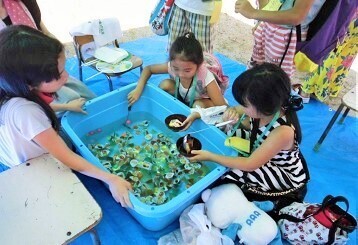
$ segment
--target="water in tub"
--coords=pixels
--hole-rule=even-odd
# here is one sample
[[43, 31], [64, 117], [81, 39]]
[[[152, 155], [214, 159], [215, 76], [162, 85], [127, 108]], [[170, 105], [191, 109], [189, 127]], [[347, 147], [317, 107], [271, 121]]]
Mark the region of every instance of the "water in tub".
[[110, 172], [118, 175], [131, 182], [135, 195], [144, 203], [151, 205], [159, 205], [167, 202], [194, 184], [210, 172], [209, 167], [200, 162], [189, 162], [187, 158], [181, 155], [178, 151], [176, 145], [176, 140], [179, 135], [166, 129], [164, 123], [155, 118], [148, 113], [141, 112], [140, 114], [131, 114], [131, 120], [130, 129], [123, 127], [123, 121], [118, 121], [102, 127], [91, 130], [82, 139], [90, 150]]

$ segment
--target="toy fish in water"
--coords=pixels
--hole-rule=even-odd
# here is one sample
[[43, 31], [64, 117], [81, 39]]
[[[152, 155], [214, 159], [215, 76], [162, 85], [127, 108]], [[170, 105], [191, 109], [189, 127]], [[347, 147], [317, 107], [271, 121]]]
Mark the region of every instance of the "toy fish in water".
[[128, 180], [132, 185], [135, 195], [143, 202], [149, 205], [160, 205], [169, 201], [177, 195], [184, 185], [187, 189], [194, 184], [208, 173], [209, 169], [201, 164], [191, 162], [178, 151], [179, 144], [182, 152], [190, 154], [191, 150], [196, 149], [196, 143], [197, 139], [188, 134], [186, 136], [174, 143], [171, 136], [151, 129], [149, 120], [145, 120], [141, 122], [133, 124], [132, 128], [137, 131], [131, 132], [127, 131], [123, 132], [115, 131], [104, 137], [107, 142], [103, 143], [89, 144], [88, 146], [91, 151], [102, 163], [110, 172]]

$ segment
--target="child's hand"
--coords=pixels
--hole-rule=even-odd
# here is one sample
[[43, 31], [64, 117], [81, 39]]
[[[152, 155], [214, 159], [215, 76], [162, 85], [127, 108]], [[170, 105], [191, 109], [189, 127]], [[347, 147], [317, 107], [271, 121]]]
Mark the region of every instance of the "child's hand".
[[191, 162], [200, 161], [206, 161], [211, 159], [211, 157], [212, 153], [208, 151], [204, 150], [193, 150], [189, 153], [196, 155], [195, 156], [188, 158]]
[[129, 196], [129, 191], [132, 191], [132, 187], [130, 183], [124, 179], [116, 175], [111, 174], [113, 175], [111, 177], [107, 183], [109, 186], [110, 191], [113, 197], [116, 201], [116, 202], [120, 203], [122, 207], [128, 207], [132, 208], [133, 207], [130, 201]]
[[197, 112], [193, 112], [193, 113], [189, 115], [183, 123], [184, 126], [185, 124], [185, 127], [180, 131], [184, 131], [187, 130], [196, 119], [200, 118], [200, 114]]
[[141, 95], [141, 91], [138, 91], [140, 90], [136, 88], [130, 92], [129, 93], [127, 97], [128, 101], [128, 105], [131, 106], [139, 99]]
[[85, 103], [87, 101], [83, 98], [78, 98], [80, 99], [76, 99], [71, 101], [67, 103], [67, 108], [68, 108], [67, 110], [75, 112], [79, 112], [85, 114], [87, 114], [87, 112], [82, 109], [82, 107]]
[[222, 117], [222, 121], [227, 121], [232, 120], [234, 121], [230, 124], [235, 124], [239, 119], [240, 116], [238, 112], [235, 107], [231, 107], [227, 109], [224, 113]]
[[245, 17], [250, 19], [252, 18], [252, 14], [255, 10], [252, 6], [248, 0], [237, 0], [235, 4], [235, 13], [239, 13], [243, 15]]

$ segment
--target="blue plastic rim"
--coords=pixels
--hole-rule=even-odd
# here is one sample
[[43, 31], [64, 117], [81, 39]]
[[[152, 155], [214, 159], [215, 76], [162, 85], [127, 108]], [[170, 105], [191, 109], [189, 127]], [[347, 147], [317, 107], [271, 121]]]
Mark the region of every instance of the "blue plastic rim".
[[[118, 89], [87, 102], [85, 108], [88, 114], [86, 115], [70, 112], [65, 113], [61, 121], [63, 129], [67, 133], [82, 156], [90, 162], [103, 170], [108, 171], [90, 151], [81, 139], [87, 132], [94, 128], [100, 128], [106, 125], [114, 122], [126, 117], [128, 111], [127, 94], [136, 87], [134, 83]], [[165, 204], [155, 206], [145, 204], [132, 194], [129, 195], [134, 208], [128, 210], [137, 221], [149, 230], [161, 230], [178, 218], [184, 209], [195, 202], [200, 197], [200, 193], [222, 175], [227, 169], [215, 163], [207, 162], [211, 170], [206, 176]], [[153, 85], [148, 84], [145, 88], [140, 100], [132, 106], [131, 113], [137, 113], [144, 112], [149, 113], [159, 120], [163, 121], [163, 127], [165, 127], [164, 119], [169, 115], [178, 113], [186, 115], [190, 115], [190, 109], [185, 105], [170, 95]], [[203, 148], [220, 154], [231, 155], [236, 154], [233, 150], [224, 146], [226, 135], [215, 127], [211, 128], [195, 135], [197, 136], [203, 144]], [[209, 127], [200, 120], [196, 120], [191, 127], [191, 130], [198, 130]], [[185, 135], [185, 132], [176, 132], [180, 135]]]

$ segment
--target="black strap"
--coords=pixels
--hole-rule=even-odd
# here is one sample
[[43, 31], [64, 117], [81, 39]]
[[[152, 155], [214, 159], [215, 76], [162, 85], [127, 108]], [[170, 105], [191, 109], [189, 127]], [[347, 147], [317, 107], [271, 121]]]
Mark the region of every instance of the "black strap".
[[338, 196], [334, 197], [330, 195], [329, 195], [325, 197], [322, 203], [321, 209], [325, 209], [326, 208], [334, 205], [338, 203], [339, 202], [344, 202], [346, 204], [346, 208], [345, 213], [347, 213], [349, 209], [349, 204], [348, 200], [344, 197], [342, 196]]
[[307, 41], [311, 40], [316, 33], [320, 30], [329, 18], [339, 2], [339, 0], [326, 0], [320, 9], [316, 16], [309, 24], [306, 40]]
[[[190, 83], [189, 87], [183, 99], [184, 103], [190, 90], [193, 83], [194, 78], [193, 77]], [[179, 91], [179, 85], [178, 87], [178, 93]], [[191, 104], [190, 106], [192, 106]]]
[[288, 221], [296, 223], [301, 222], [308, 218], [309, 217], [303, 218], [298, 218], [294, 216], [287, 214], [279, 214], [278, 216], [278, 220], [283, 219], [288, 220]]
[[310, 176], [309, 171], [306, 160], [303, 155], [300, 149], [299, 152], [299, 156], [301, 160], [303, 168], [306, 174], [306, 183], [310, 180]]
[[280, 68], [286, 55], [291, 41], [292, 37], [293, 28], [292, 27], [289, 35], [289, 37], [288, 42], [286, 46], [286, 48], [284, 52], [279, 65]]
[[251, 154], [253, 150], [254, 142], [255, 142], [259, 127], [259, 119], [253, 119], [253, 127], [251, 131], [250, 140], [250, 152]]
[[[284, 53], [282, 57], [280, 62], [279, 66], [280, 68], [286, 55], [291, 41], [292, 36], [293, 28], [291, 28], [291, 32], [290, 33], [288, 42]], [[292, 3], [292, 7], [294, 6], [295, 2], [295, 0]], [[279, 9], [280, 10], [283, 4], [282, 4]], [[301, 37], [301, 32], [300, 34], [300, 39]], [[297, 29], [297, 26], [296, 27]]]
[[297, 42], [301, 42], [302, 41], [301, 34], [301, 25], [300, 24], [296, 26], [296, 32], [297, 38]]
[[334, 243], [335, 239], [335, 235], [338, 227], [338, 223], [337, 222], [333, 222], [331, 228], [329, 230], [327, 245], [330, 245]]

